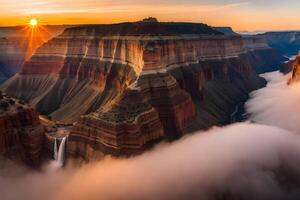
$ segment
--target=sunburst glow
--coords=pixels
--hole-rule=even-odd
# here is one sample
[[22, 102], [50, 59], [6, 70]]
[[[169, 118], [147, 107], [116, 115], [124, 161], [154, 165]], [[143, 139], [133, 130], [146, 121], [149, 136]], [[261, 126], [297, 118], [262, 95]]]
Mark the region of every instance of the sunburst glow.
[[31, 19], [26, 19], [27, 22], [21, 30], [25, 36], [23, 40], [19, 45], [27, 49], [26, 54], [26, 59], [29, 59], [33, 53], [35, 49], [45, 42], [47, 39], [48, 38], [52, 37], [50, 32], [47, 30], [48, 29], [41, 24], [43, 24], [41, 20], [40, 22], [40, 19], [34, 18], [29, 18]]
[[35, 27], [39, 24], [38, 23], [37, 19], [33, 19], [35, 18], [31, 19], [30, 19], [29, 24], [31, 27]]

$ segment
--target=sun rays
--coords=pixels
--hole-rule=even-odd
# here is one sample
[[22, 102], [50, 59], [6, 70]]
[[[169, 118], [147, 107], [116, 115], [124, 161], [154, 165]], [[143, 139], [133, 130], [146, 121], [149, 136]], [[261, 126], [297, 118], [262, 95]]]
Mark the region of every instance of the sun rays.
[[52, 37], [52, 34], [48, 31], [46, 27], [40, 24], [40, 21], [36, 18], [32, 18], [27, 21], [27, 25], [25, 26], [21, 29], [21, 33], [24, 35], [23, 39], [20, 44], [21, 47], [26, 49], [26, 60], [30, 58], [33, 54], [36, 49], [42, 44]]

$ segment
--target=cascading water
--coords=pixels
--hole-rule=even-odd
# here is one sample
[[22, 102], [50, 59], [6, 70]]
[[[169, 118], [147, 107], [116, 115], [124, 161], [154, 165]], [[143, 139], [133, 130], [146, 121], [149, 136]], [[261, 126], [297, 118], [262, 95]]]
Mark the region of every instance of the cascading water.
[[67, 138], [68, 137], [64, 137], [61, 142], [59, 146], [59, 147], [57, 152], [57, 144], [56, 140], [58, 139], [55, 139], [54, 144], [54, 157], [55, 161], [59, 166], [63, 166], [65, 157], [65, 146]]
[[62, 166], [64, 162], [65, 152], [65, 145], [67, 137], [64, 137], [62, 140], [60, 145], [59, 148], [57, 162], [60, 163], [58, 164]]
[[55, 137], [54, 146], [54, 160], [57, 160], [58, 156], [57, 145], [57, 141]]

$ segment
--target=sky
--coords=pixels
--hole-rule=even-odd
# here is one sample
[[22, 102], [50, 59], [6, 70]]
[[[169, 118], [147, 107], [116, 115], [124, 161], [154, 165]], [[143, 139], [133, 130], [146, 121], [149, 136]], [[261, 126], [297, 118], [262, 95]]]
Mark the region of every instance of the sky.
[[254, 31], [277, 30], [300, 30], [300, 0], [170, 0], [166, 1], [160, 0], [81, 0], [0, 0], [0, 26], [6, 26], [23, 25], [27, 23], [30, 18], [38, 18], [41, 23], [46, 25], [55, 24], [83, 24], [114, 23], [128, 21], [137, 21], [146, 17], [152, 16], [158, 18], [159, 21], [173, 21], [200, 22], [215, 26], [230, 26], [237, 31]]

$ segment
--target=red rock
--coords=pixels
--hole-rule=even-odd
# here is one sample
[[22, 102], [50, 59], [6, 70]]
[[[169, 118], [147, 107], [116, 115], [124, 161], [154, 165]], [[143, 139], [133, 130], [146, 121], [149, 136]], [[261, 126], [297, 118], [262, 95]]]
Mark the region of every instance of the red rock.
[[288, 84], [290, 84], [294, 82], [298, 82], [300, 79], [300, 51], [298, 55], [296, 58], [293, 62], [293, 64], [292, 77], [289, 79]]
[[[44, 139], [44, 128], [40, 124], [38, 114], [34, 109], [22, 104], [18, 103], [15, 99], [5, 96], [0, 99], [0, 107], [1, 112], [0, 117], [0, 153], [10, 157], [15, 158], [21, 159], [25, 161], [30, 164], [38, 164], [41, 160], [41, 156]], [[3, 104], [8, 101], [8, 107], [4, 109]]]
[[[73, 156], [78, 156], [88, 160], [103, 156], [103, 154], [122, 155], [136, 154], [145, 149], [147, 145], [164, 138], [172, 140], [180, 137], [194, 127], [199, 128], [228, 123], [228, 117], [237, 104], [246, 100], [248, 93], [264, 84], [252, 68], [252, 63], [263, 62], [266, 56], [260, 57], [258, 52], [270, 52], [260, 39], [256, 42], [251, 40], [246, 44], [241, 36], [224, 36], [206, 26], [197, 24], [184, 24], [139, 22], [130, 24], [89, 26], [68, 29], [61, 35], [51, 40], [36, 51], [35, 55], [23, 66], [22, 72], [3, 86], [7, 93], [30, 101], [39, 111], [52, 117], [52, 119], [70, 123], [77, 121], [71, 132], [68, 144], [69, 153]], [[135, 104], [145, 107], [131, 116], [126, 110]], [[191, 34], [193, 29], [198, 34]], [[201, 125], [192, 127], [193, 123]], [[183, 25], [187, 29], [180, 29]], [[123, 120], [117, 120], [119, 116]]]

